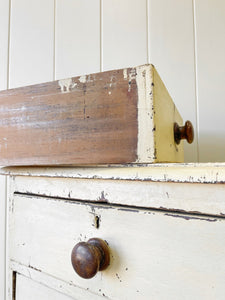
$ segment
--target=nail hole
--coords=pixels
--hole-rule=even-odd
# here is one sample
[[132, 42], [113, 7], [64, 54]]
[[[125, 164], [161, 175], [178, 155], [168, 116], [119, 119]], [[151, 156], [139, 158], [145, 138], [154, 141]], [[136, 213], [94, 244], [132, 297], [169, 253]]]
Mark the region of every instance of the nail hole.
[[100, 225], [100, 220], [99, 216], [95, 216], [95, 221], [94, 219], [95, 227], [96, 228], [98, 229]]

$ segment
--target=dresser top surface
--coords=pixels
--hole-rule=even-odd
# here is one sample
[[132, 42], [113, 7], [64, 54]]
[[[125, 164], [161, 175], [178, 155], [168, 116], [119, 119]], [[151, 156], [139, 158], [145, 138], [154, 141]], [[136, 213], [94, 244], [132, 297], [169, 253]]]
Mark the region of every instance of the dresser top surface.
[[225, 163], [170, 163], [168, 164], [159, 164], [137, 165], [117, 165], [97, 166], [61, 167], [6, 167], [0, 169], [0, 175], [20, 176], [49, 177], [67, 178], [100, 179], [121, 180], [154, 181], [178, 182], [215, 183], [225, 183]]

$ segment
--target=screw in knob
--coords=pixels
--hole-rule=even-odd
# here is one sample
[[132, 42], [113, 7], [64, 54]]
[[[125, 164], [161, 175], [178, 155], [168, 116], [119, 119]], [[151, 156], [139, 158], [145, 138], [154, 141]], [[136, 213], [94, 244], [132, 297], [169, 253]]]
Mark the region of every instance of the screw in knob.
[[71, 255], [71, 259], [72, 265], [77, 274], [81, 277], [87, 279], [94, 277], [98, 271], [105, 270], [108, 266], [110, 262], [110, 257], [109, 248], [106, 242], [98, 238], [93, 238], [85, 242], [81, 242], [76, 245], [73, 249]]
[[174, 123], [174, 139], [177, 145], [178, 144], [180, 143], [181, 139], [186, 139], [188, 143], [192, 143], [194, 139], [194, 131], [192, 123], [190, 121], [186, 121], [184, 126], [180, 126], [176, 123]]

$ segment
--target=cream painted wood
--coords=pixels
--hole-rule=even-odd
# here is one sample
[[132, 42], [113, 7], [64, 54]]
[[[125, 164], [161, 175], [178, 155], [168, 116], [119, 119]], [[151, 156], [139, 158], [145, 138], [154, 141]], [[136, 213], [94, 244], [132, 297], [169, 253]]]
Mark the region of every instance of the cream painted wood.
[[16, 299], [19, 300], [48, 300], [70, 300], [73, 298], [64, 295], [55, 291], [55, 290], [49, 288], [44, 285], [42, 285], [26, 277], [19, 274], [17, 274], [16, 279]]
[[6, 167], [0, 169], [0, 175], [21, 176], [26, 176], [58, 178], [75, 178], [104, 179], [126, 180], [141, 181], [150, 181], [196, 183], [225, 183], [225, 163], [171, 163], [167, 164], [156, 164], [128, 165], [108, 166], [84, 167], [80, 166], [75, 168], [67, 167]]
[[147, 63], [147, 31], [146, 33], [147, 25], [146, 0], [122, 0], [124, 1], [116, 0], [103, 0], [102, 3], [102, 71], [138, 65]]
[[124, 75], [124, 79], [129, 80], [128, 89], [128, 94], [132, 87], [131, 82], [136, 80], [138, 95], [138, 134], [137, 157], [137, 162], [146, 163], [169, 162], [184, 162], [183, 144], [183, 140], [178, 146], [175, 142], [174, 137], [174, 124], [175, 122], [182, 126], [183, 121], [162, 81], [153, 65], [146, 65], [148, 64], [132, 68], [130, 72], [126, 69], [123, 70]]
[[78, 76], [78, 75], [83, 74], [98, 72], [100, 71], [100, 0], [91, 0], [93, 1], [85, 0], [56, 0], [56, 28], [55, 63], [56, 77], [55, 79]]
[[154, 155], [156, 159], [156, 162], [183, 162], [184, 160], [183, 142], [182, 140], [178, 146], [174, 140], [174, 123], [176, 122], [181, 126], [183, 125], [183, 121], [165, 86], [164, 85], [155, 68], [154, 69], [153, 73], [154, 83], [153, 93], [154, 103], [154, 114], [153, 118], [155, 125], [155, 151]]
[[[14, 199], [12, 204], [11, 242], [10, 253], [11, 259], [31, 268], [34, 268], [57, 278], [101, 295], [103, 294], [112, 299], [146, 299], [150, 296], [154, 299], [223, 299], [224, 293], [225, 270], [223, 266], [225, 262], [225, 243], [224, 238], [225, 220], [221, 218], [196, 216], [169, 212], [160, 212], [142, 209], [136, 209], [111, 206], [85, 204], [55, 199], [50, 199], [17, 195]], [[107, 241], [111, 250], [111, 263], [108, 269], [90, 280], [81, 279], [73, 271], [70, 261], [70, 251], [76, 243], [94, 236], [101, 237]], [[94, 223], [96, 214], [100, 219], [100, 227], [96, 230]]]
[[197, 67], [197, 78], [199, 114], [199, 157], [200, 161], [225, 161], [225, 117], [225, 103], [224, 98], [225, 90], [225, 86], [224, 82], [225, 78], [225, 61], [224, 57], [225, 49], [225, 2], [222, 0], [213, 1], [207, 0], [194, 1], [195, 5], [196, 43]]
[[178, 183], [166, 182], [158, 182], [117, 180], [75, 179], [69, 179], [37, 177], [16, 177], [14, 181], [14, 189], [17, 193], [39, 195], [64, 198], [69, 200], [78, 199], [82, 201], [104, 202], [110, 204], [116, 204], [128, 206], [141, 207], [169, 210], [183, 211], [202, 214], [206, 214], [222, 216], [225, 215], [225, 205], [224, 201], [225, 189], [225, 184]]
[[[23, 275], [31, 279], [40, 284], [55, 290], [62, 294], [62, 290], [65, 295], [72, 297], [72, 299], [86, 300], [89, 299], [101, 300], [103, 296], [99, 296], [96, 294], [91, 293], [89, 290], [80, 288], [80, 287], [75, 286], [69, 282], [69, 283], [48, 275], [44, 273], [34, 269], [30, 267], [27, 267], [21, 264], [11, 261], [10, 266], [10, 270], [14, 270], [18, 273]], [[11, 300], [11, 296], [13, 295], [9, 294], [9, 299]]]
[[7, 193], [6, 186], [6, 177], [4, 176], [0, 176], [0, 267], [1, 265], [0, 274], [0, 299], [5, 299], [5, 286], [6, 282], [5, 278], [6, 264], [6, 253], [5, 249], [6, 245], [5, 241], [6, 231], [6, 200], [7, 202], [6, 195], [6, 191]]
[[42, 0], [38, 1], [32, 0], [11, 0], [11, 20], [9, 69], [9, 87], [12, 88], [20, 86], [38, 83], [53, 80], [53, 69], [54, 59], [53, 55], [54, 51], [54, 0]]
[[186, 162], [194, 162], [198, 160], [197, 153], [197, 140], [198, 136], [197, 132], [196, 113], [195, 72], [194, 45], [193, 13], [192, 0], [179, 1], [175, 0], [148, 0], [148, 35], [149, 57], [149, 62], [154, 64], [167, 88], [171, 96], [182, 116], [184, 120], [190, 120], [193, 124], [195, 128], [195, 139], [193, 145], [186, 144], [184, 145]]

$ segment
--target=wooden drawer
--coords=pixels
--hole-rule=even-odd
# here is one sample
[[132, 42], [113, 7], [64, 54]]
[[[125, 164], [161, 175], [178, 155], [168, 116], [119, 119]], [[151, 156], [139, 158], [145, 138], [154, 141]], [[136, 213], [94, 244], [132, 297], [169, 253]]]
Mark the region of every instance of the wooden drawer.
[[[96, 299], [103, 296], [114, 299], [224, 299], [225, 263], [225, 241], [224, 237], [225, 223], [223, 218], [144, 209], [97, 203], [88, 203], [84, 201], [71, 201], [67, 199], [63, 199], [15, 194], [11, 205], [10, 238], [10, 250], [11, 266], [13, 270], [39, 278], [46, 277], [45, 285], [52, 287], [52, 277], [60, 282], [55, 289], [75, 299], [79, 289], [87, 293], [85, 298], [79, 297], [77, 299]], [[99, 273], [92, 279], [83, 279], [76, 274], [72, 268], [70, 258], [72, 249], [76, 243], [87, 240], [93, 237], [98, 237], [106, 240], [110, 248], [111, 258], [110, 266], [104, 271]]]
[[[183, 121], [156, 70], [152, 65], [144, 65], [139, 67], [103, 72], [20, 88], [0, 92], [0, 165], [4, 166], [23, 165], [70, 165], [138, 163], [173, 162], [183, 162], [183, 142], [178, 143], [174, 137], [174, 123], [179, 124], [178, 128], [183, 126]], [[189, 129], [185, 134], [190, 143], [188, 136]]]

